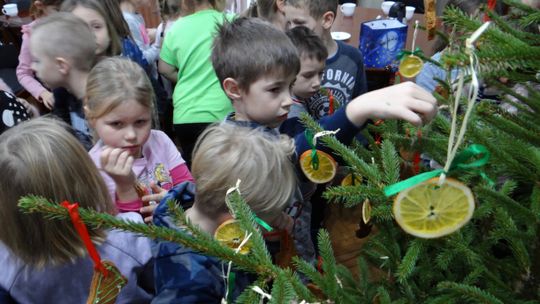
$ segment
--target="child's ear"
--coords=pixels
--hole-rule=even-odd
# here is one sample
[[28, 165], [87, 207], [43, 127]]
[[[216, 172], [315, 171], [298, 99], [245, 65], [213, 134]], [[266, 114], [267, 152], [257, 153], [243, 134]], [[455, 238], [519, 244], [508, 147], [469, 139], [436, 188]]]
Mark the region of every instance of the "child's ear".
[[57, 66], [60, 73], [61, 73], [64, 75], [68, 75], [69, 71], [70, 71], [71, 65], [69, 61], [62, 57], [56, 57], [55, 60]]
[[223, 80], [223, 88], [227, 96], [232, 100], [239, 100], [241, 97], [241, 91], [236, 80], [230, 77], [229, 77]]
[[327, 11], [329, 12], [324, 13], [322, 17], [321, 18], [322, 28], [329, 30], [332, 26], [335, 20], [335, 14], [331, 11]]

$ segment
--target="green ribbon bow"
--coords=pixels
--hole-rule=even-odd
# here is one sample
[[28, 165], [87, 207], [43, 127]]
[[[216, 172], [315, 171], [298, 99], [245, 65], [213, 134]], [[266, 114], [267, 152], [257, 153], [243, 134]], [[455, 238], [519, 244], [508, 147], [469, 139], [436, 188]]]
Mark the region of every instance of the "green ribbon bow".
[[423, 52], [418, 46], [414, 51], [402, 50], [398, 53], [397, 58], [398, 60], [402, 60], [403, 58], [404, 57], [408, 55], [416, 55], [423, 56]]
[[[484, 145], [474, 144], [456, 155], [449, 169], [449, 172], [460, 170], [474, 169], [482, 166], [486, 164], [490, 157], [490, 153]], [[444, 173], [448, 173], [442, 169], [438, 169], [433, 171], [423, 173], [412, 177], [384, 188], [384, 192], [387, 197], [398, 193], [408, 188], [432, 178], [439, 176]], [[495, 184], [485, 173], [481, 171], [480, 174], [483, 178], [487, 180], [490, 185]], [[465, 162], [477, 156], [481, 156], [480, 158], [469, 163]]]
[[305, 136], [308, 143], [311, 148], [311, 165], [313, 169], [314, 170], [318, 170], [319, 166], [319, 161], [318, 157], [317, 150], [313, 142], [314, 135], [311, 131], [306, 129], [304, 133]]

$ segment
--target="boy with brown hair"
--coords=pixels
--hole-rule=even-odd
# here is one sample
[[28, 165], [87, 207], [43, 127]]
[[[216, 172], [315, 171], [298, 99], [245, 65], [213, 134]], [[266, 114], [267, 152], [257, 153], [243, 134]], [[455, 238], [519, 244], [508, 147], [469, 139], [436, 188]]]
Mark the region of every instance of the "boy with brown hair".
[[[286, 120], [292, 101], [290, 90], [300, 69], [300, 61], [297, 50], [285, 33], [270, 24], [259, 19], [239, 18], [221, 26], [215, 39], [212, 52], [212, 62], [218, 78], [225, 92], [232, 102], [235, 112], [228, 115], [227, 122], [251, 128], [260, 128], [276, 136], [280, 133], [275, 128]], [[359, 96], [329, 116], [323, 117], [319, 122], [325, 130], [341, 130], [334, 136], [345, 144], [349, 144], [354, 137], [369, 119], [404, 119], [416, 125], [428, 122], [437, 114], [436, 101], [432, 95], [411, 82], [407, 82]], [[296, 219], [293, 235], [298, 252], [305, 260], [314, 261], [315, 254], [310, 235], [311, 207], [309, 200], [316, 186], [303, 175], [298, 176], [300, 184], [293, 199], [289, 205], [298, 207], [290, 210], [302, 209], [300, 215], [293, 215]], [[295, 163], [303, 152], [310, 149], [303, 132], [293, 132], [297, 154], [292, 158]], [[298, 130], [304, 127], [290, 126]], [[321, 150], [329, 150], [322, 147], [316, 147]], [[284, 133], [291, 134], [286, 130], [280, 130]]]
[[331, 28], [337, 15], [338, 0], [285, 0], [285, 5], [282, 7], [285, 14], [286, 23], [286, 27], [290, 29], [297, 26], [304, 26], [312, 30], [320, 37], [327, 49], [328, 55], [321, 85], [331, 93], [335, 101], [343, 104], [347, 104], [353, 99], [367, 91], [367, 86], [363, 60], [362, 55], [359, 50], [341, 41], [334, 40], [331, 35]]
[[88, 75], [95, 61], [95, 51], [97, 47], [95, 37], [86, 23], [71, 13], [60, 12], [52, 14], [40, 20], [34, 26], [30, 42], [33, 61], [31, 67], [35, 72], [37, 77], [53, 90], [55, 103], [52, 112], [74, 128], [76, 136], [88, 151], [92, 146], [92, 139], [88, 125], [85, 118], [82, 104]]

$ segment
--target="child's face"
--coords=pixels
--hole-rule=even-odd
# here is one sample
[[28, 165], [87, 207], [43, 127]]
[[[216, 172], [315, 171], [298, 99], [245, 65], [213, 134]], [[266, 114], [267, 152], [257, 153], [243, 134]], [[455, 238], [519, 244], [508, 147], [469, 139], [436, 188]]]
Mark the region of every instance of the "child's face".
[[299, 26], [304, 26], [310, 29], [316, 33], [320, 37], [322, 37], [323, 31], [322, 22], [312, 17], [309, 12], [308, 8], [305, 7], [299, 8], [286, 4], [283, 9], [285, 14], [286, 29], [290, 29]]
[[41, 48], [39, 43], [40, 39], [47, 39], [40, 33], [35, 33], [31, 37], [30, 46], [30, 50], [32, 61], [31, 68], [35, 73], [38, 78], [50, 88], [53, 89], [64, 85], [64, 77], [60, 70], [60, 69], [55, 59], [48, 55], [44, 52], [43, 48]]
[[142, 146], [145, 144], [149, 137], [151, 128], [151, 109], [142, 105], [138, 102], [134, 100], [127, 100], [111, 110], [110, 112], [98, 118], [89, 120], [98, 135], [105, 145], [115, 148], [122, 148], [130, 152], [133, 157], [137, 158], [141, 157]]
[[296, 77], [296, 80], [292, 89], [293, 94], [297, 97], [304, 98], [308, 98], [312, 96], [319, 91], [321, 84], [321, 80], [323, 73], [325, 65], [324, 61], [319, 61], [315, 58], [311, 58], [307, 56], [303, 55], [301, 58], [301, 68], [299, 72]]
[[104, 18], [96, 11], [92, 9], [84, 7], [79, 5], [71, 12], [76, 16], [83, 20], [88, 25], [95, 35], [97, 47], [96, 51], [96, 55], [102, 55], [108, 48], [110, 44], [110, 39], [108, 30], [107, 25]]
[[243, 121], [253, 121], [268, 127], [273, 128], [279, 126], [287, 117], [292, 101], [290, 88], [295, 78], [295, 75], [286, 76], [277, 74], [272, 75], [268, 75], [260, 78], [249, 86], [249, 92], [245, 92], [244, 90], [240, 90], [240, 97], [233, 104], [236, 111], [236, 119]]

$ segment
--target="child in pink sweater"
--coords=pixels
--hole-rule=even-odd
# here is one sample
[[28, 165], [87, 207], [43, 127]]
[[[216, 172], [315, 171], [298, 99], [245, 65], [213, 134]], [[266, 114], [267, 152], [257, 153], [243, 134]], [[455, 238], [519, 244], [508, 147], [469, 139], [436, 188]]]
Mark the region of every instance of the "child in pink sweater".
[[[32, 27], [37, 20], [36, 20], [31, 23], [22, 27], [22, 33], [23, 33], [20, 53], [18, 58], [19, 62], [16, 72], [19, 83], [35, 98], [44, 104], [48, 109], [52, 109], [54, 102], [53, 93], [41, 83], [36, 77], [31, 67], [32, 59], [30, 51], [30, 36]], [[62, 0], [42, 0], [38, 1], [34, 1], [32, 7], [33, 14], [36, 18], [40, 18], [58, 10]]]

